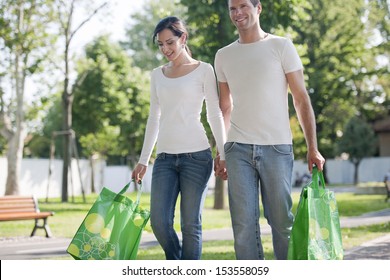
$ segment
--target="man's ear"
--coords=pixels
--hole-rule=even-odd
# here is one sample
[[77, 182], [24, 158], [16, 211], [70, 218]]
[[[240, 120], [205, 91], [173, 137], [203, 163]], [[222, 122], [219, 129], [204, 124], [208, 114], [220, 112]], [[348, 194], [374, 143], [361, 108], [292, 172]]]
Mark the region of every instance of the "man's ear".
[[262, 5], [260, 2], [257, 7], [258, 13], [258, 15], [260, 15], [262, 11]]

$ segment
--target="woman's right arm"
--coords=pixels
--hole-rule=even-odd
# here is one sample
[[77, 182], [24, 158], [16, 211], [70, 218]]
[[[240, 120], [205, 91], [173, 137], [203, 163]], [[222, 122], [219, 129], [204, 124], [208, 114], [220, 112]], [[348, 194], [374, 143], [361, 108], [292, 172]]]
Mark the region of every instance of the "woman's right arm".
[[146, 172], [148, 164], [150, 158], [157, 139], [159, 128], [159, 124], [161, 112], [159, 102], [157, 96], [154, 74], [152, 71], [151, 77], [150, 104], [149, 115], [146, 126], [143, 146], [139, 161], [132, 173], [132, 178], [138, 181], [142, 180]]

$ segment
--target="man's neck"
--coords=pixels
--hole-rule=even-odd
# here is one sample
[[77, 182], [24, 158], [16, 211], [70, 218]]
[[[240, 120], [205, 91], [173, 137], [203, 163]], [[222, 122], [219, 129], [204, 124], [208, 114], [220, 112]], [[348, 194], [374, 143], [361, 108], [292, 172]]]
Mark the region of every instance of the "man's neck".
[[258, 25], [250, 29], [246, 30], [239, 30], [239, 43], [243, 44], [247, 44], [256, 42], [262, 40], [266, 38], [268, 34], [262, 30], [260, 26]]

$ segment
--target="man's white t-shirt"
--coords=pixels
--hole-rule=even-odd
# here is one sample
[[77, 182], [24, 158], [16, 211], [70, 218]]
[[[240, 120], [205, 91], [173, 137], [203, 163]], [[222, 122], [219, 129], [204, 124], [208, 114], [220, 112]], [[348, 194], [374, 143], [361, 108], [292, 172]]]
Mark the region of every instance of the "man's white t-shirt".
[[228, 132], [227, 141], [248, 144], [267, 145], [292, 144], [292, 136], [289, 122], [288, 101], [288, 84], [285, 74], [299, 70], [303, 68], [299, 55], [290, 39], [269, 34], [266, 39], [247, 44], [241, 44], [237, 41], [219, 50], [215, 58], [215, 68], [218, 81], [228, 83], [233, 101], [233, 108], [231, 116], [231, 126]]
[[219, 105], [219, 99], [217, 89], [216, 77], [212, 66], [208, 63], [200, 62], [199, 66], [191, 72], [183, 76], [176, 78], [169, 78], [165, 76], [162, 70], [162, 66], [154, 69], [151, 74], [151, 87], [150, 110], [145, 133], [144, 143], [139, 162], [144, 165], [148, 165], [149, 160], [155, 144], [157, 140], [157, 153], [163, 152], [173, 154], [188, 153], [201, 151], [210, 147], [208, 139], [204, 128], [201, 122], [201, 113], [204, 101], [206, 102], [207, 118], [217, 144], [221, 159], [224, 159], [223, 146], [226, 140], [223, 118]]

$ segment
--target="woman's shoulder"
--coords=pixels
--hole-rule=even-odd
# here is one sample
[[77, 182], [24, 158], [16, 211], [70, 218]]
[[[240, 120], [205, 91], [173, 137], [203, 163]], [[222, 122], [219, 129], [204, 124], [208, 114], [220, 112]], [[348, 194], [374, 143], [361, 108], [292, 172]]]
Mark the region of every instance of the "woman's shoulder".
[[166, 66], [166, 63], [165, 65], [161, 65], [157, 67], [154, 68], [151, 72], [151, 73], [155, 73], [156, 72], [161, 71], [162, 68]]
[[150, 76], [152, 77], [156, 77], [157, 76], [161, 73], [162, 73], [162, 68], [163, 70], [164, 65], [161, 65], [155, 68], [150, 72]]
[[199, 65], [200, 63], [199, 67], [201, 67], [206, 70], [211, 70], [209, 69], [213, 70], [213, 67], [210, 63], [202, 61], [199, 60]]

